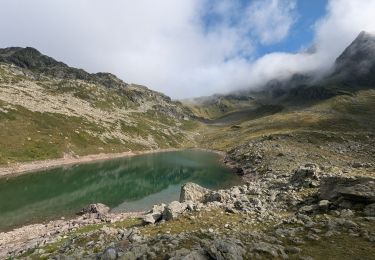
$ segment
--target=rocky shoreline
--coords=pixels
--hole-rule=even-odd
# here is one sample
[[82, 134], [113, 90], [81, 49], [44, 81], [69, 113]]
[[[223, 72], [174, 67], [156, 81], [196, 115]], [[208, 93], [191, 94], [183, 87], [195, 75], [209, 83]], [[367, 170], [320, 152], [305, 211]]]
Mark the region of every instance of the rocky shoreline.
[[[168, 259], [238, 259], [287, 258], [298, 256], [302, 259], [313, 259], [312, 255], [305, 254], [304, 249], [309, 243], [344, 236], [362, 240], [370, 245], [375, 243], [375, 179], [367, 177], [347, 177], [324, 173], [318, 165], [308, 164], [298, 168], [289, 176], [265, 176], [230, 189], [213, 191], [192, 183], [185, 184], [181, 189], [180, 201], [156, 205], [148, 213], [110, 214], [105, 206], [98, 204], [92, 205], [82, 212], [83, 216], [69, 221], [58, 220], [45, 225], [35, 225], [24, 229], [22, 233], [15, 230], [4, 239], [4, 234], [0, 235], [0, 257], [19, 256], [33, 249], [32, 255], [59, 260], [63, 255], [70, 255], [75, 258], [124, 259], [137, 259], [145, 255], [147, 259], [156, 259], [161, 254]], [[209, 228], [200, 228], [178, 233], [168, 229], [152, 237], [143, 231], [152, 228], [161, 228], [165, 225], [187, 221], [194, 222], [211, 213], [227, 220], [210, 223]], [[70, 238], [69, 242], [62, 245], [58, 252], [50, 253], [40, 249], [63, 238]], [[116, 228], [115, 223], [130, 218], [143, 220], [130, 228]], [[84, 226], [102, 224], [96, 229], [73, 237], [64, 235], [73, 232]], [[79, 239], [83, 238], [87, 242], [83, 247]], [[17, 241], [15, 237], [22, 237], [24, 241]], [[103, 239], [94, 240], [98, 236]], [[28, 237], [24, 234], [33, 234]]]
[[114, 214], [109, 212], [109, 208], [102, 204], [92, 204], [87, 207], [89, 210], [82, 212], [83, 214], [74, 218], [67, 220], [63, 217], [57, 220], [53, 220], [46, 223], [26, 225], [7, 232], [0, 233], [0, 259], [11, 257], [19, 256], [31, 249], [56, 242], [64, 238], [67, 234], [78, 230], [87, 226], [105, 223], [112, 223], [126, 219], [133, 218], [139, 218], [145, 213], [141, 212], [136, 212], [118, 213]]
[[[229, 152], [223, 159], [224, 163], [235, 169], [236, 173], [242, 176], [245, 184], [222, 190], [209, 190], [192, 183], [185, 184], [181, 189], [180, 200], [166, 204], [154, 205], [150, 211], [143, 213], [111, 214], [105, 206], [96, 204], [89, 207], [77, 219], [53, 221], [45, 225], [35, 225], [0, 234], [0, 257], [59, 259], [70, 257], [74, 259], [270, 259], [371, 259], [375, 253], [375, 189], [374, 166], [371, 155], [375, 153], [369, 143], [355, 145], [366, 148], [361, 156], [363, 162], [358, 163], [334, 161], [333, 166], [318, 160], [314, 163], [308, 163], [306, 158], [311, 157], [312, 148], [306, 149], [306, 154], [283, 146], [284, 137], [291, 145], [289, 136], [281, 137], [263, 138], [238, 147]], [[329, 144], [325, 147], [341, 149]]]

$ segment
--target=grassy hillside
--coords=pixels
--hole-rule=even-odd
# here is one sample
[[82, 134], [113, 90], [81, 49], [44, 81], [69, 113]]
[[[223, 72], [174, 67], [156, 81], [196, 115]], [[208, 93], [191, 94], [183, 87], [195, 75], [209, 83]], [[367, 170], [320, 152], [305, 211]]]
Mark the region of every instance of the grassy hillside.
[[213, 96], [197, 98], [192, 100], [184, 100], [183, 104], [193, 112], [195, 116], [199, 118], [208, 120], [215, 119], [224, 115], [239, 111], [246, 109], [254, 108], [258, 106], [258, 102], [251, 97], [246, 96], [234, 95], [221, 96], [219, 95], [215, 95]]
[[174, 147], [179, 147], [192, 144], [194, 133], [190, 131], [194, 124], [187, 109], [163, 95], [141, 86], [122, 83], [110, 88], [98, 81], [56, 77], [33, 71], [6, 63], [0, 63], [0, 164], [81, 155], [104, 152], [113, 152]]
[[201, 124], [200, 129], [202, 136], [200, 143], [216, 149], [229, 150], [239, 144], [262, 136], [303, 132], [307, 135], [310, 132], [332, 132], [338, 134], [351, 133], [366, 135], [373, 132], [375, 128], [375, 90], [361, 90], [352, 95], [340, 95], [324, 100], [304, 102], [292, 102], [289, 100], [276, 105], [260, 105], [256, 108], [243, 110], [236, 113], [237, 117], [233, 122], [233, 113], [229, 114], [223, 114], [212, 120], [214, 122], [221, 122], [221, 124]]

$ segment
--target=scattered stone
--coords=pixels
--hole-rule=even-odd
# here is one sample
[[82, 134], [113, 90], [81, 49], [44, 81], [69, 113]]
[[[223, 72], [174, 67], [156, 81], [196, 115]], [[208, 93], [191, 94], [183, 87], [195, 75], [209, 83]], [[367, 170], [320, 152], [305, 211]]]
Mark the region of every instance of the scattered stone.
[[349, 209], [344, 209], [340, 212], [340, 216], [343, 218], [349, 218], [353, 216], [354, 215], [353, 211], [352, 211]]
[[201, 243], [203, 248], [207, 251], [208, 255], [213, 259], [222, 260], [242, 260], [245, 253], [245, 249], [243, 247], [242, 243], [235, 239], [228, 239], [224, 240], [220, 239], [216, 239], [213, 241], [203, 240]]
[[290, 182], [296, 186], [301, 187], [314, 187], [318, 186], [318, 184], [320, 169], [316, 164], [307, 164], [299, 167], [294, 173], [291, 177]]
[[292, 246], [288, 246], [286, 247], [285, 248], [285, 252], [289, 253], [290, 254], [298, 254], [302, 252], [302, 249], [298, 248], [300, 247]]
[[143, 217], [143, 222], [146, 224], [153, 224], [158, 221], [162, 219], [163, 215], [166, 206], [163, 202], [162, 204], [156, 205], [154, 205], [151, 211]]
[[364, 209], [364, 215], [368, 217], [375, 217], [375, 203], [374, 203], [367, 205]]
[[302, 213], [310, 213], [314, 211], [315, 207], [315, 205], [307, 205], [302, 207], [298, 210]]
[[284, 259], [288, 257], [284, 250], [285, 250], [283, 246], [274, 244], [272, 244], [260, 241], [261, 242], [255, 242], [250, 249], [251, 251], [260, 252], [258, 253], [269, 254], [267, 255], [274, 257], [272, 258], [277, 258], [279, 257], [284, 258]]
[[328, 209], [329, 205], [330, 205], [330, 201], [328, 200], [323, 200], [319, 201], [319, 205], [318, 203], [319, 208], [324, 209]]
[[117, 259], [118, 255], [118, 253], [116, 249], [112, 247], [107, 248], [101, 255], [100, 258], [102, 260], [113, 260]]
[[91, 204], [87, 206], [88, 207], [82, 209], [79, 213], [80, 214], [90, 214], [92, 213], [97, 214], [104, 215], [108, 213], [110, 209], [109, 207], [101, 203], [97, 203], [95, 204]]

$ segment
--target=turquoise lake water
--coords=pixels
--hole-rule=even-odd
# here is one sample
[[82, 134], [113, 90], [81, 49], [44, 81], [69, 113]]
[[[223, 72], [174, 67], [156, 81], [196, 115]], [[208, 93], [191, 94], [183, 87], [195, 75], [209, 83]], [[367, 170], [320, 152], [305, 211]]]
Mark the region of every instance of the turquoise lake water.
[[193, 182], [212, 189], [225, 188], [240, 183], [240, 178], [233, 173], [219, 161], [219, 156], [215, 153], [197, 150], [185, 150], [181, 151], [165, 152], [129, 157], [73, 166], [57, 168], [45, 171], [30, 173], [10, 178], [0, 178], [0, 230], [6, 230], [16, 226], [59, 218], [63, 216], [72, 216], [86, 205], [99, 202], [108, 205], [114, 212], [129, 211], [140, 211], [149, 209], [152, 205], [162, 202], [178, 201], [181, 185], [187, 182]]

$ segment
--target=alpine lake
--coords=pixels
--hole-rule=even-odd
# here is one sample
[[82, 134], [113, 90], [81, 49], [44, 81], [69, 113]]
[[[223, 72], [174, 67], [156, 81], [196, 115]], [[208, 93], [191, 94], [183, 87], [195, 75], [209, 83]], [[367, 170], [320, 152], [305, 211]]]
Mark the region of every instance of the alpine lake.
[[121, 158], [62, 167], [10, 177], [0, 177], [0, 231], [8, 230], [15, 227], [32, 223], [37, 223], [62, 217], [72, 217], [84, 207], [92, 203], [103, 203], [109, 206], [112, 212], [132, 212], [149, 210], [154, 204], [167, 203], [179, 199], [181, 185], [188, 182], [193, 182], [207, 188], [214, 189], [227, 188], [240, 183], [241, 179], [222, 163], [218, 154], [211, 152], [199, 150], [179, 150], [181, 151], [162, 152]]

